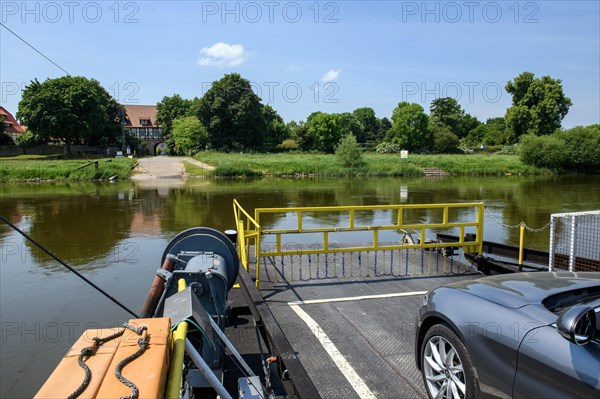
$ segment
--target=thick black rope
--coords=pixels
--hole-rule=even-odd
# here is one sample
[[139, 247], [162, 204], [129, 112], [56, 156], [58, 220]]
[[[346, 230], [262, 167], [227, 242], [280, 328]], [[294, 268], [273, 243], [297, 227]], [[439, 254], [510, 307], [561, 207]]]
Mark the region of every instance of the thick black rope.
[[[115, 375], [118, 380], [122, 383], [127, 386], [131, 389], [131, 394], [128, 396], [123, 396], [119, 399], [137, 399], [139, 395], [139, 391], [136, 385], [127, 379], [122, 375], [122, 369], [128, 364], [143, 354], [147, 348], [149, 341], [149, 337], [150, 336], [146, 335], [138, 340], [139, 349], [135, 353], [124, 359], [115, 367]], [[137, 329], [130, 328], [139, 335], [143, 335], [143, 332], [147, 330], [147, 327], [143, 326]]]
[[[80, 386], [70, 395], [69, 394], [68, 399], [75, 399], [81, 395], [87, 388], [91, 380], [91, 371], [85, 362], [90, 358], [95, 355], [99, 347], [105, 343], [123, 335], [125, 328], [135, 332], [140, 335], [147, 329], [145, 326], [137, 328], [127, 323], [125, 323], [122, 330], [104, 338], [93, 337], [94, 342], [91, 346], [82, 349], [78, 358], [78, 364], [84, 371], [85, 375], [84, 380]], [[119, 363], [115, 369], [115, 375], [120, 381], [132, 389], [132, 395], [122, 398], [127, 398], [134, 399], [138, 397], [139, 392], [136, 386], [124, 378], [121, 374], [122, 367], [138, 357], [144, 352], [147, 346], [149, 339], [147, 335], [143, 338], [139, 338], [138, 342], [140, 349], [134, 355], [130, 356]], [[143, 347], [140, 341], [144, 341]]]

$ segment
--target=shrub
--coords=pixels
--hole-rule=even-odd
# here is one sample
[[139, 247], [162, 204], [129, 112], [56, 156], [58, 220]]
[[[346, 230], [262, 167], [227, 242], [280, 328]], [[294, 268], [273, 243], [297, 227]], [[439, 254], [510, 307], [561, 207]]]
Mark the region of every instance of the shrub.
[[297, 142], [295, 140], [291, 139], [287, 139], [277, 146], [281, 149], [291, 150], [295, 150], [299, 147]]
[[345, 167], [353, 168], [362, 166], [364, 162], [361, 150], [359, 147], [355, 136], [351, 134], [348, 134], [341, 139], [336, 149], [335, 153], [338, 160], [341, 164]]
[[576, 170], [594, 170], [600, 168], [600, 126], [598, 124], [585, 127], [578, 126], [568, 130], [559, 131], [555, 135], [564, 142], [564, 164], [565, 168]]
[[23, 148], [26, 148], [46, 143], [43, 139], [41, 139], [29, 131], [26, 131], [25, 133], [17, 137], [17, 145]]
[[385, 141], [376, 146], [376, 152], [380, 154], [398, 154], [400, 153], [402, 149], [400, 145], [395, 143]]
[[206, 141], [208, 137], [208, 133], [206, 129], [198, 119], [194, 116], [187, 117], [177, 118], [173, 121], [172, 128], [172, 134], [174, 145], [174, 150], [176, 154], [181, 155], [191, 156], [199, 151], [201, 147]]
[[564, 142], [555, 135], [545, 136], [523, 135], [520, 141], [518, 153], [522, 162], [526, 164], [541, 167], [546, 167], [555, 170], [559, 170], [563, 169], [565, 162], [565, 155], [563, 150]]
[[585, 127], [576, 127], [571, 129], [558, 131], [554, 134], [550, 136], [542, 136], [538, 137], [529, 135], [523, 137], [519, 145], [519, 156], [524, 163], [540, 167], [545, 167], [556, 170], [560, 170], [564, 169], [576, 171], [594, 171], [600, 169], [600, 125], [593, 125]]
[[508, 146], [504, 146], [495, 154], [502, 155], [517, 155], [517, 146], [515, 145], [506, 145]]
[[458, 137], [453, 133], [446, 128], [439, 128], [434, 131], [434, 139], [433, 152], [436, 153], [443, 154], [456, 153], [460, 152], [459, 145], [460, 147], [460, 141]]

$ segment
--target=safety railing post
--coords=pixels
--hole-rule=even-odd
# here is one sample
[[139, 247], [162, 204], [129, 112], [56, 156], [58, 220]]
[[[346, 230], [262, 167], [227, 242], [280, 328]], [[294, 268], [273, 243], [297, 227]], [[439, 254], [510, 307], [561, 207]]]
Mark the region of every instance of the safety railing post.
[[525, 224], [521, 221], [520, 227], [520, 231], [519, 250], [519, 258], [518, 262], [519, 266], [519, 271], [523, 271], [522, 270], [523, 259], [524, 245]]
[[477, 225], [476, 238], [479, 244], [478, 247], [478, 255], [482, 255], [483, 253], [483, 238], [484, 216], [484, 204], [480, 202], [478, 209]]

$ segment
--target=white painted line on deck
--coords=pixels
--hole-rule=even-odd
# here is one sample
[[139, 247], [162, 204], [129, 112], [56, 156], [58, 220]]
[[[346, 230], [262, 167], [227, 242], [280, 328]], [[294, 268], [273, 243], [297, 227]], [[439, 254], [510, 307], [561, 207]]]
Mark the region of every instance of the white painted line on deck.
[[306, 323], [310, 330], [315, 336], [332, 359], [334, 363], [339, 369], [351, 385], [360, 398], [372, 399], [376, 399], [376, 397], [346, 359], [339, 351], [322, 329], [305, 311], [300, 308], [298, 304], [290, 304], [291, 309], [295, 311], [298, 316]]
[[414, 291], [410, 292], [406, 292], [385, 294], [367, 295], [351, 297], [346, 297], [323, 299], [316, 299], [312, 300], [298, 301], [288, 302], [289, 306], [297, 305], [320, 304], [325, 303], [354, 301], [374, 299], [391, 298], [399, 297], [412, 296], [425, 295], [428, 291]]

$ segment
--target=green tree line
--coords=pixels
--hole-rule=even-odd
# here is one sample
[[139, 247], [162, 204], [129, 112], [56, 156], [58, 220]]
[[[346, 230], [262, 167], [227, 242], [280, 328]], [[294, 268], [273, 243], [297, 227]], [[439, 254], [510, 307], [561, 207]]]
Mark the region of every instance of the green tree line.
[[[600, 148], [593, 147], [598, 133], [595, 127], [561, 130], [561, 123], [573, 103], [564, 93], [561, 81], [548, 76], [536, 77], [533, 73], [524, 72], [507, 83], [505, 89], [512, 97], [512, 103], [504, 115], [481, 122], [463, 109], [456, 99], [448, 97], [432, 100], [428, 112], [420, 105], [403, 101], [397, 104], [390, 117], [378, 118], [372, 108], [364, 107], [342, 113], [312, 112], [305, 120], [285, 122], [274, 108], [265, 104], [252, 89], [250, 82], [237, 73], [228, 74], [214, 83], [202, 97], [186, 99], [177, 94], [166, 96], [157, 104], [157, 124], [162, 128], [169, 152], [173, 154], [190, 155], [204, 149], [263, 152], [292, 149], [333, 153], [345, 137], [354, 136], [353, 140], [345, 142], [345, 153], [351, 153], [350, 146], [371, 147], [382, 153], [407, 150], [413, 153], [463, 153], [467, 148], [513, 146], [521, 142], [523, 148], [533, 148], [537, 143], [549, 151], [560, 143], [575, 142], [592, 145], [591, 149], [600, 152]], [[107, 144], [119, 143], [122, 108], [96, 80], [79, 77], [65, 76], [43, 82], [33, 81], [25, 89], [16, 115], [28, 128], [34, 140], [59, 139], [66, 143]], [[552, 167], [556, 169], [594, 169], [593, 156], [573, 161], [562, 160]], [[541, 159], [556, 158], [522, 150], [520, 154], [523, 161], [541, 166]], [[584, 152], [573, 150], [568, 158], [581, 157]], [[554, 137], [542, 142], [538, 137]]]

